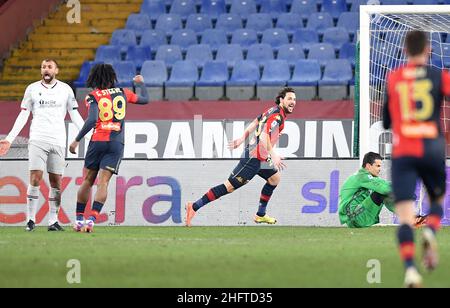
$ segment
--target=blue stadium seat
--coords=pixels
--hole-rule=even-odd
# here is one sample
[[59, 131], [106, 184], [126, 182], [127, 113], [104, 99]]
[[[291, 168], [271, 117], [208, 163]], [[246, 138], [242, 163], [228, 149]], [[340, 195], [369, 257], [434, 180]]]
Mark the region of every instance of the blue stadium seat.
[[250, 14], [248, 17], [246, 25], [246, 29], [251, 29], [256, 30], [258, 35], [261, 36], [264, 30], [268, 29], [269, 28], [273, 28], [273, 24], [272, 19], [270, 15], [266, 13], [258, 13], [256, 14]]
[[351, 65], [348, 60], [344, 59], [337, 59], [333, 60], [329, 60], [325, 66], [324, 74], [322, 78], [319, 82], [319, 86], [322, 85], [347, 85], [352, 80], [353, 76]]
[[156, 53], [155, 60], [161, 60], [165, 62], [167, 67], [171, 67], [176, 61], [178, 61], [182, 60], [182, 52], [180, 47], [176, 45], [163, 45], [159, 46]]
[[323, 30], [334, 26], [333, 19], [329, 13], [325, 12], [322, 12], [318, 13], [314, 13], [309, 16], [307, 24], [307, 28], [310, 29], [315, 29], [319, 34], [323, 34]]
[[144, 0], [144, 1], [141, 7], [141, 13], [148, 15], [151, 20], [152, 21], [156, 21], [159, 16], [166, 13], [165, 5], [164, 0]]
[[340, 50], [339, 54], [339, 58], [342, 59], [346, 59], [351, 63], [353, 67], [355, 66], [356, 50], [356, 45], [353, 43], [348, 43], [350, 42], [343, 44]]
[[260, 81], [256, 82], [258, 86], [282, 86], [286, 85], [287, 81], [291, 79], [289, 65], [286, 60], [270, 60], [265, 62], [262, 75]]
[[336, 49], [334, 50], [339, 50], [343, 44], [349, 42], [349, 35], [348, 31], [344, 28], [338, 27], [334, 27], [332, 28], [328, 28], [324, 30], [323, 41], [323, 43], [329, 43]]
[[202, 35], [205, 29], [209, 29], [212, 28], [212, 22], [210, 16], [209, 16], [205, 14], [192, 14], [188, 16], [185, 28], [187, 29], [191, 29], [197, 33], [198, 35]]
[[293, 75], [290, 81], [288, 81], [288, 86], [317, 86], [318, 82], [321, 78], [321, 70], [320, 63], [316, 60], [305, 59], [301, 59], [296, 61], [294, 69]]
[[260, 78], [260, 73], [258, 65], [254, 61], [248, 60], [242, 61], [237, 61], [233, 69], [230, 79], [227, 83], [227, 85], [232, 86], [246, 85], [250, 85], [254, 86]]
[[327, 12], [335, 19], [337, 19], [340, 15], [342, 13], [347, 11], [347, 7], [346, 0], [322, 0], [322, 4], [321, 11], [323, 12]]
[[243, 53], [241, 46], [236, 44], [223, 44], [225, 45], [220, 45], [217, 50], [216, 60], [219, 61], [225, 61], [230, 68], [235, 66], [235, 63], [240, 60], [244, 60]]
[[333, 60], [336, 58], [335, 51], [332, 45], [331, 45], [327, 43], [319, 43], [312, 45], [309, 51], [308, 55], [308, 59], [313, 59], [318, 60], [321, 65], [324, 66], [329, 60]]
[[196, 97], [200, 100], [217, 100], [223, 97], [225, 93], [225, 83], [228, 79], [228, 72], [227, 63], [223, 62], [213, 61], [209, 61], [205, 63], [200, 79], [196, 84]]
[[137, 69], [140, 70], [144, 61], [151, 60], [152, 58], [151, 48], [147, 46], [129, 46], [127, 52], [126, 57], [126, 61], [130, 61], [133, 62]]
[[226, 31], [226, 35], [231, 37], [231, 35], [234, 31], [243, 27], [242, 24], [242, 20], [239, 14], [221, 14], [218, 18], [217, 22], [215, 26], [216, 29], [222, 29]]
[[158, 17], [158, 18], [156, 22], [155, 29], [164, 31], [166, 35], [172, 35], [173, 31], [177, 30], [182, 28], [182, 21], [180, 15], [176, 14], [163, 14]]
[[346, 29], [351, 35], [356, 35], [356, 33], [359, 29], [359, 13], [355, 12], [343, 12], [340, 16], [337, 23], [337, 27], [342, 27]]
[[203, 67], [204, 63], [208, 61], [212, 61], [213, 59], [212, 52], [210, 46], [206, 44], [200, 44], [196, 45], [192, 45], [187, 48], [186, 59], [195, 62], [198, 67]]
[[119, 62], [116, 62], [112, 65], [116, 73], [117, 79], [118, 81], [117, 86], [120, 87], [131, 87], [133, 78], [136, 76], [136, 68], [133, 62], [129, 61], [123, 61]]
[[135, 32], [133, 30], [119, 29], [120, 30], [115, 30], [112, 34], [111, 40], [110, 41], [110, 45], [114, 45], [119, 46], [122, 53], [125, 53], [129, 45], [130, 46], [135, 46], [137, 45], [137, 41]]
[[292, 42], [297, 44], [301, 44], [302, 46], [305, 50], [309, 50], [311, 46], [318, 43], [319, 41], [319, 36], [316, 30], [312, 29], [298, 29], [294, 34], [292, 40]]
[[152, 61], [145, 61], [142, 66], [141, 73], [147, 86], [162, 86], [166, 82], [168, 77], [167, 72], [167, 68], [164, 61], [158, 60]]
[[299, 14], [295, 13], [283, 13], [278, 16], [276, 27], [279, 28], [283, 29], [289, 34], [287, 35], [293, 36], [293, 35], [297, 29], [303, 28], [303, 22]]
[[285, 44], [279, 47], [277, 58], [279, 60], [286, 60], [290, 66], [292, 68], [293, 68], [296, 62], [300, 59], [304, 59], [305, 57], [303, 46], [300, 44]]
[[368, 0], [352, 0], [351, 7], [350, 11], [353, 12], [357, 12], [359, 15], [360, 8], [359, 10], [360, 5], [366, 5]]
[[260, 13], [264, 13], [271, 14], [272, 19], [278, 18], [279, 15], [286, 12], [287, 10], [286, 2], [283, 0], [261, 0], [260, 7]]
[[274, 29], [266, 29], [263, 33], [261, 43], [265, 43], [269, 44], [276, 50], [278, 50], [279, 46], [289, 43], [288, 35], [284, 29], [276, 28], [272, 28]]
[[317, 5], [315, 0], [293, 0], [291, 7], [290, 12], [293, 13], [299, 14], [304, 21], [308, 19], [311, 14], [319, 12], [318, 11]]
[[111, 64], [115, 62], [121, 61], [121, 53], [120, 49], [116, 46], [110, 45], [103, 45], [99, 46], [96, 52], [95, 61], [98, 62], [102, 62], [106, 63]]
[[171, 7], [169, 12], [172, 14], [177, 14], [181, 16], [182, 20], [186, 20], [188, 16], [188, 15], [196, 13], [196, 9], [194, 0], [173, 0]]
[[202, 2], [200, 12], [209, 16], [214, 20], [217, 20], [218, 16], [226, 13], [226, 8], [225, 1], [223, 0], [202, 0]]
[[191, 29], [178, 29], [173, 32], [171, 39], [171, 45], [179, 45], [183, 53], [187, 50], [188, 46], [198, 44], [197, 39], [196, 33]]
[[80, 73], [78, 79], [74, 81], [74, 86], [77, 88], [81, 88], [86, 87], [86, 83], [87, 79], [89, 76], [91, 68], [96, 64], [101, 63], [102, 62], [88, 61], [84, 61], [82, 65], [80, 71]]
[[140, 43], [140, 46], [147, 46], [151, 48], [152, 49], [152, 53], [155, 53], [159, 46], [168, 44], [166, 36], [164, 31], [160, 30], [147, 30], [143, 32]]
[[274, 58], [274, 54], [272, 48], [269, 44], [262, 43], [260, 44], [254, 44], [250, 46], [248, 50], [246, 59], [251, 60], [258, 64], [262, 68], [263, 64], [269, 60], [273, 60]]
[[194, 86], [198, 79], [198, 72], [197, 65], [192, 61], [187, 60], [185, 61], [178, 61], [173, 64], [172, 70], [169, 79], [165, 84], [166, 91], [166, 95], [165, 95], [168, 100], [187, 100], [193, 97], [194, 91]]
[[211, 48], [215, 53], [220, 45], [226, 44], [228, 43], [227, 38], [226, 31], [222, 29], [206, 29], [203, 34], [201, 38], [201, 43], [210, 45]]
[[407, 0], [380, 0], [381, 4], [386, 5], [405, 5], [407, 4]]
[[434, 51], [433, 52], [431, 58], [432, 64], [438, 67], [442, 67], [442, 65], [447, 68], [449, 68], [450, 66], [450, 44], [446, 43], [442, 43], [439, 49]]
[[232, 14], [237, 14], [241, 16], [241, 18], [246, 19], [248, 15], [255, 13], [257, 13], [256, 3], [252, 0], [233, 0], [231, 5], [230, 12]]
[[249, 46], [258, 42], [257, 33], [255, 30], [251, 29], [238, 29], [233, 32], [233, 33], [231, 41], [232, 44], [240, 44], [245, 53]]
[[148, 15], [144, 14], [130, 14], [127, 20], [126, 25], [126, 29], [133, 30], [134, 30], [137, 38], [140, 38], [145, 30], [151, 29], [152, 27], [151, 21]]
[[408, 2], [414, 5], [436, 5], [440, 3], [438, 0], [412, 0], [414, 1], [410, 1]]

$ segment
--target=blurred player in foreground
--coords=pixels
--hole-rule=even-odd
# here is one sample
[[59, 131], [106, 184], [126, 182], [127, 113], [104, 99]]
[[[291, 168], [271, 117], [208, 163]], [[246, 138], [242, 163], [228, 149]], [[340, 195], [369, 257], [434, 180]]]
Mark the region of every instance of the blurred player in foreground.
[[71, 87], [55, 78], [59, 71], [57, 62], [52, 59], [44, 59], [41, 64], [41, 73], [42, 79], [29, 85], [26, 89], [21, 105], [21, 110], [12, 129], [5, 140], [0, 140], [0, 157], [8, 152], [12, 143], [28, 121], [30, 111], [33, 115], [30, 131], [29, 146], [28, 144], [29, 158], [30, 182], [27, 191], [27, 222], [26, 231], [33, 231], [35, 228], [37, 208], [39, 204], [40, 185], [45, 169], [48, 173], [50, 186], [48, 199], [50, 212], [48, 231], [65, 231], [58, 223], [58, 214], [61, 203], [61, 179], [65, 166], [66, 132], [64, 119], [68, 112], [73, 123], [80, 130], [84, 123], [78, 111], [78, 105]]
[[238, 164], [225, 183], [212, 188], [201, 198], [193, 203], [190, 202], [186, 204], [186, 226], [191, 226], [191, 221], [198, 210], [207, 204], [223, 196], [232, 192], [246, 184], [256, 175], [258, 175], [267, 181], [262, 190], [260, 198], [259, 207], [254, 219], [256, 223], [276, 224], [276, 219], [266, 214], [266, 208], [273, 192], [279, 183], [281, 178], [280, 172], [285, 166], [280, 156], [274, 151], [274, 147], [284, 127], [284, 123], [287, 115], [292, 113], [296, 104], [296, 97], [294, 89], [290, 88], [283, 88], [279, 93], [275, 100], [276, 105], [257, 117], [246, 129], [242, 137], [229, 143], [229, 149], [235, 149], [245, 142], [250, 135], [255, 132], [245, 150]]
[[404, 283], [406, 287], [420, 287], [422, 283], [422, 278], [418, 271], [414, 262], [415, 248], [413, 226], [415, 217], [414, 210], [414, 193], [417, 179], [421, 178], [426, 188], [431, 204], [426, 227], [423, 228], [423, 265], [428, 270], [432, 270], [438, 265], [438, 258], [436, 233], [440, 227], [441, 219], [443, 215], [442, 203], [445, 195], [446, 183], [445, 156], [445, 142], [440, 124], [440, 112], [443, 99], [450, 94], [450, 75], [447, 71], [428, 66], [430, 52], [429, 39], [425, 33], [420, 31], [411, 31], [406, 35], [405, 44], [405, 49], [408, 59], [407, 64], [389, 73], [387, 77], [386, 96], [383, 112], [383, 125], [385, 129], [392, 128], [393, 133], [392, 176], [392, 183], [396, 206], [396, 212], [399, 217], [400, 225], [397, 236], [399, 244], [400, 254], [405, 266], [405, 278]]
[[[115, 87], [117, 80], [116, 74], [112, 66], [108, 64], [97, 64], [92, 69], [87, 81], [87, 86], [94, 89], [86, 98], [86, 104], [89, 109], [88, 117], [83, 127], [76, 138], [70, 146], [70, 152], [75, 154], [80, 140], [94, 127], [94, 131], [85, 158], [84, 180], [78, 191], [77, 198], [75, 231], [92, 232], [96, 220], [107, 198], [107, 191], [109, 182], [113, 174], [117, 174], [124, 150], [124, 121], [126, 114], [127, 103], [138, 104], [148, 104], [148, 96], [143, 77], [139, 75], [134, 78], [135, 84], [140, 87], [142, 96], [137, 95], [129, 90]], [[97, 175], [98, 175], [97, 191], [95, 195], [91, 214], [85, 223], [84, 218], [84, 211]]]

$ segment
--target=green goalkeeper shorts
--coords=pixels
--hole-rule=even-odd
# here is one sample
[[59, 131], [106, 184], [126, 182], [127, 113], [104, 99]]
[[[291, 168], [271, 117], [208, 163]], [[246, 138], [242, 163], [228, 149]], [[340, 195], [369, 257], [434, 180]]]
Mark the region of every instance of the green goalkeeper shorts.
[[375, 204], [369, 195], [362, 203], [358, 204], [349, 204], [346, 209], [346, 215], [348, 219], [347, 226], [351, 228], [362, 228], [369, 227], [375, 224], [379, 223], [379, 217], [382, 207]]

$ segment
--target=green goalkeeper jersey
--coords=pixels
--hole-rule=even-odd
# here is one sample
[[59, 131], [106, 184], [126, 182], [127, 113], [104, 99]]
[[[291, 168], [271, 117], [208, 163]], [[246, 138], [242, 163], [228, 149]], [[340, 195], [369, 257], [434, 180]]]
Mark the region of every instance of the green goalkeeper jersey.
[[366, 169], [362, 168], [356, 173], [348, 178], [340, 189], [339, 198], [339, 217], [342, 224], [347, 223], [348, 219], [346, 213], [346, 209], [348, 206], [359, 205], [374, 191], [387, 196], [391, 191], [391, 186], [389, 182], [381, 178], [372, 176]]

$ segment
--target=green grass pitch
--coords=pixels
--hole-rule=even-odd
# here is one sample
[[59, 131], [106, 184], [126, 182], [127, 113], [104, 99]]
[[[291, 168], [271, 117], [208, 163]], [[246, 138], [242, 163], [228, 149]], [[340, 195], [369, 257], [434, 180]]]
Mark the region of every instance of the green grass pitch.
[[[402, 287], [403, 271], [396, 247], [395, 227], [376, 227], [365, 229], [263, 226], [258, 227], [96, 227], [95, 233], [83, 234], [72, 232], [69, 228], [64, 232], [47, 232], [45, 227], [39, 226], [34, 232], [28, 233], [17, 227], [0, 227], [0, 287], [209, 287], [225, 288], [232, 287], [276, 287]], [[441, 262], [437, 270], [430, 274], [424, 273], [424, 287], [450, 287], [450, 227], [442, 229], [438, 236]], [[69, 270], [66, 263], [71, 259], [78, 259], [81, 265], [81, 284], [69, 284], [65, 278]], [[381, 283], [368, 284], [367, 279], [368, 273], [374, 267], [367, 267], [370, 259], [379, 260]]]

